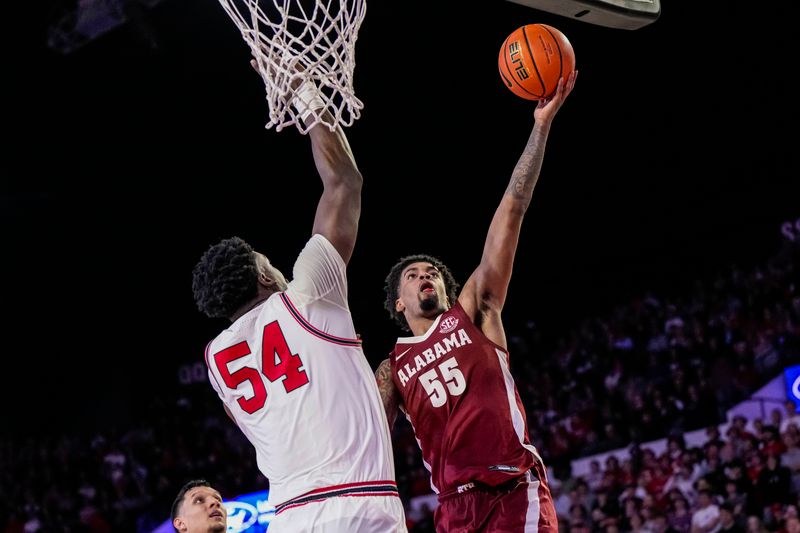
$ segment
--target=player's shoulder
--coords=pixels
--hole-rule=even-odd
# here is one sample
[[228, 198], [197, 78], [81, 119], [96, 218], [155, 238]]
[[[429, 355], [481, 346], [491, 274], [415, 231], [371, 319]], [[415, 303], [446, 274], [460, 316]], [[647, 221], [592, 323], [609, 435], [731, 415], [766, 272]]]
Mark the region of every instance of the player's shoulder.
[[225, 329], [218, 334], [208, 342], [205, 349], [206, 357], [212, 356], [219, 351], [224, 349], [230, 345], [233, 338], [229, 330]]
[[330, 257], [332, 259], [344, 262], [336, 247], [323, 235], [319, 233], [314, 233], [309, 239], [306, 244], [304, 251], [306, 250]]

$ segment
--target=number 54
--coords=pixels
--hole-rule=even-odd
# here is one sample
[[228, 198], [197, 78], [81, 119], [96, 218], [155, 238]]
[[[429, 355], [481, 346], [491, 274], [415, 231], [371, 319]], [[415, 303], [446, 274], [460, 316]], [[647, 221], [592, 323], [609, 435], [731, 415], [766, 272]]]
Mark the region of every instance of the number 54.
[[437, 373], [438, 369], [451, 396], [458, 396], [462, 394], [466, 387], [466, 383], [464, 375], [458, 368], [458, 363], [454, 356], [438, 365], [438, 367], [430, 370], [419, 376], [419, 380], [422, 384], [431, 401], [433, 407], [441, 407], [447, 402], [447, 393]]

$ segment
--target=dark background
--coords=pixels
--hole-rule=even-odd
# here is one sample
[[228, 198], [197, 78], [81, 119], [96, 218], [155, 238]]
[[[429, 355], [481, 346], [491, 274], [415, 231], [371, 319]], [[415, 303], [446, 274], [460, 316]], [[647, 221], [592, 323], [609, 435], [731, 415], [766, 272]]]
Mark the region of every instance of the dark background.
[[[648, 289], [672, 295], [735, 264], [749, 268], [778, 250], [781, 222], [800, 217], [795, 70], [798, 50], [797, 3], [663, 1], [661, 19], [635, 32], [593, 26], [498, 0], [476, 4], [442, 1], [396, 3], [370, 0], [356, 49], [355, 91], [365, 104], [361, 119], [346, 131], [365, 179], [360, 238], [349, 269], [352, 314], [373, 368], [385, 356], [398, 332], [382, 309], [384, 275], [399, 256], [420, 251], [441, 257], [463, 282], [479, 261], [486, 229], [532, 126], [533, 105], [514, 96], [500, 83], [496, 55], [506, 35], [524, 23], [543, 22], [560, 28], [573, 43], [580, 75], [576, 88], [554, 122], [540, 181], [524, 226], [505, 314], [510, 334], [529, 320], [554, 338], [584, 317], [603, 313]], [[41, 2], [8, 19], [2, 192], [0, 196], [3, 383], [0, 431], [36, 432], [108, 424], [165, 389], [177, 387], [177, 366], [201, 360], [204, 346], [224, 324], [199, 315], [191, 298], [191, 269], [204, 250], [222, 237], [238, 234], [266, 254], [287, 274], [309, 234], [320, 188], [307, 138], [292, 130], [264, 130], [267, 109], [261, 80], [248, 66], [249, 51], [230, 19], [214, 0], [166, 0], [145, 12], [151, 41], [128, 23], [66, 56], [46, 46], [46, 27], [63, 4]]]

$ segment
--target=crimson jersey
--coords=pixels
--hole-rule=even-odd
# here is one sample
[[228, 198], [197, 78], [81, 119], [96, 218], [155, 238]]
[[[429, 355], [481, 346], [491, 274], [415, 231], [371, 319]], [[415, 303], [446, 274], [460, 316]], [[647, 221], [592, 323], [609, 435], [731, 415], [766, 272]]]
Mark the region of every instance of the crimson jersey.
[[508, 352], [489, 340], [473, 323], [458, 301], [452, 308], [439, 316], [426, 333], [417, 337], [399, 338], [390, 358], [394, 383], [402, 397], [405, 412], [413, 427], [422, 452], [425, 465], [431, 473], [431, 486], [436, 493], [446, 493], [475, 480], [494, 486], [521, 475], [531, 468], [538, 454], [529, 441], [525, 413], [509, 367]]

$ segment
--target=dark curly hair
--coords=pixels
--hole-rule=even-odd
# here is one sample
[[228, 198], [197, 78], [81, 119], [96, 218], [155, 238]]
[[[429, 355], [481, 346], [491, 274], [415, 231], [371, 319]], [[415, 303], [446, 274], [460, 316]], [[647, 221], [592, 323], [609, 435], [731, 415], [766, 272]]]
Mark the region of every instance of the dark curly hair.
[[257, 295], [258, 272], [253, 248], [240, 237], [231, 237], [211, 246], [203, 255], [193, 270], [192, 288], [195, 302], [200, 311], [212, 318], [229, 318], [241, 307]]
[[188, 482], [179, 491], [176, 498], [173, 503], [171, 510], [171, 521], [173, 524], [173, 528], [177, 533], [178, 529], [174, 527], [174, 520], [178, 515], [185, 496], [188, 491], [199, 486], [211, 487], [210, 483], [204, 479], [197, 479]]
[[395, 302], [398, 297], [399, 283], [402, 272], [408, 265], [418, 262], [428, 262], [437, 268], [442, 276], [449, 301], [451, 305], [456, 301], [459, 286], [451, 272], [444, 264], [444, 263], [435, 257], [423, 254], [416, 254], [403, 257], [392, 267], [385, 280], [385, 284], [384, 288], [386, 296], [384, 306], [396, 323], [405, 331], [411, 331], [403, 314], [398, 312], [395, 307]]

